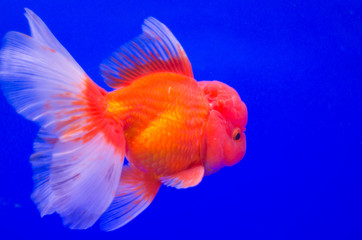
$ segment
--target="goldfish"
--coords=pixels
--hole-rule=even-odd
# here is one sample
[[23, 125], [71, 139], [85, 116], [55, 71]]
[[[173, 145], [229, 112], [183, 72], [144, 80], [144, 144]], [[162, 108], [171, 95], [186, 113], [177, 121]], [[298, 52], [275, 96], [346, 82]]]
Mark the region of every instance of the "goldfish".
[[114, 90], [108, 92], [93, 82], [90, 78], [54, 36], [42, 20], [29, 9], [25, 9], [31, 32], [30, 36], [17, 32], [6, 33], [0, 55], [0, 81], [5, 97], [18, 113], [39, 126], [39, 131], [34, 143], [34, 152], [30, 158], [33, 171], [34, 188], [31, 197], [42, 216], [56, 213], [60, 215], [64, 225], [72, 229], [85, 229], [91, 227], [99, 220], [101, 230], [112, 231], [125, 225], [146, 209], [151, 203], [162, 185], [182, 189], [197, 186], [205, 176], [215, 173], [225, 166], [235, 165], [243, 158], [246, 150], [245, 128], [247, 121], [247, 108], [235, 89], [219, 81], [195, 81], [188, 57], [179, 42], [167, 27], [153, 17], [145, 19], [140, 35], [120, 48], [101, 64], [101, 74], [106, 84]]

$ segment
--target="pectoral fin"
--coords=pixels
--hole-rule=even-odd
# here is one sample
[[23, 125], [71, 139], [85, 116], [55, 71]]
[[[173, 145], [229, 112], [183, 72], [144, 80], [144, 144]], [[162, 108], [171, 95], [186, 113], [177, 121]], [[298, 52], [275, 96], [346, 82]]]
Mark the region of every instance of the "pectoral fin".
[[198, 165], [190, 168], [186, 170], [176, 173], [166, 177], [161, 177], [160, 179], [161, 181], [164, 185], [174, 187], [178, 189], [193, 187], [199, 184], [201, 181], [204, 175], [204, 168], [202, 165]]

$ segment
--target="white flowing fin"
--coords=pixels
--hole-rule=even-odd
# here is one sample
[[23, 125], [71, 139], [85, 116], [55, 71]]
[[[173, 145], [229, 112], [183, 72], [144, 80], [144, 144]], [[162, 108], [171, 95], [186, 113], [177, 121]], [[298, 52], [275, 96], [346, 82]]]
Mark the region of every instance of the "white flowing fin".
[[36, 40], [42, 43], [52, 49], [58, 52], [62, 55], [68, 60], [71, 61], [74, 66], [80, 67], [78, 64], [69, 53], [59, 42], [54, 36], [42, 20], [33, 12], [29, 9], [25, 8], [26, 13], [25, 14], [25, 15], [28, 20], [30, 26], [31, 32], [31, 36]]
[[33, 144], [34, 152], [30, 159], [31, 165], [32, 163], [33, 174], [34, 190], [32, 194], [32, 198], [38, 209], [42, 217], [46, 215], [51, 214], [55, 212], [52, 202], [53, 195], [52, 190], [50, 184], [50, 167], [52, 159], [52, 155], [54, 146], [58, 141], [58, 138], [50, 133], [45, 129], [40, 129], [37, 137]]
[[17, 112], [26, 118], [35, 122], [41, 127], [38, 137], [34, 144], [35, 153], [31, 156], [31, 161], [34, 171], [34, 192], [32, 197], [42, 215], [58, 212], [63, 219], [64, 224], [72, 228], [84, 229], [92, 226], [110, 205], [114, 197], [119, 181], [122, 169], [125, 149], [125, 141], [121, 123], [116, 123], [114, 118], [110, 114], [106, 114], [105, 91], [94, 83], [85, 73], [54, 37], [45, 25], [34, 13], [27, 11], [27, 16], [31, 26], [32, 37], [16, 32], [10, 32], [5, 36], [3, 47], [0, 52], [0, 83], [7, 99]]

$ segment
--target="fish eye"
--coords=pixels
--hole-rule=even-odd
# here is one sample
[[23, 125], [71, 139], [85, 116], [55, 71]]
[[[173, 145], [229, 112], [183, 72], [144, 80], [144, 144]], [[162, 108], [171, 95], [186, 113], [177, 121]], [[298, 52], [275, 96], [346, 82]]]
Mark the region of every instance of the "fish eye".
[[239, 128], [235, 128], [237, 129], [234, 129], [232, 136], [233, 140], [238, 141], [241, 137], [240, 129]]

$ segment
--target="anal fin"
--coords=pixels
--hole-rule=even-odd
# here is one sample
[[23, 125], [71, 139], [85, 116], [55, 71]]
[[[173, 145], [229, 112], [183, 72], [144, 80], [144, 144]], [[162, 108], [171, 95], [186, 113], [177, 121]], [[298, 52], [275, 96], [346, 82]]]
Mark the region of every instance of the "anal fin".
[[191, 187], [198, 185], [201, 181], [204, 175], [204, 167], [200, 165], [198, 165], [185, 170], [166, 177], [161, 177], [160, 179], [163, 184], [167, 186], [171, 186], [176, 188], [179, 189]]
[[123, 169], [119, 185], [114, 199], [110, 206], [102, 216], [100, 224], [101, 229], [105, 231], [111, 231], [123, 226], [136, 217], [150, 205], [158, 191], [161, 184], [158, 180], [134, 167], [132, 164], [123, 166]]

